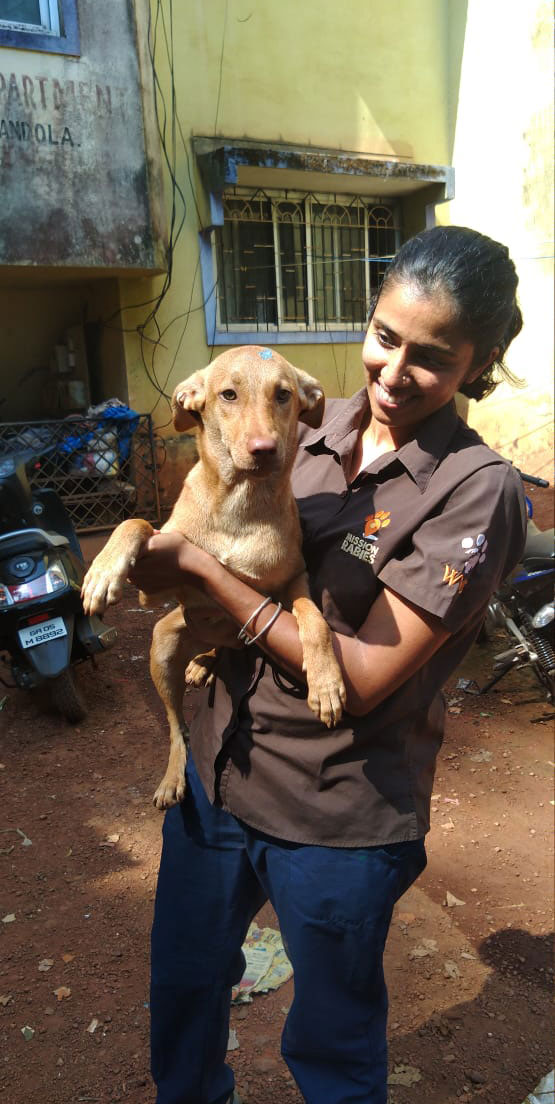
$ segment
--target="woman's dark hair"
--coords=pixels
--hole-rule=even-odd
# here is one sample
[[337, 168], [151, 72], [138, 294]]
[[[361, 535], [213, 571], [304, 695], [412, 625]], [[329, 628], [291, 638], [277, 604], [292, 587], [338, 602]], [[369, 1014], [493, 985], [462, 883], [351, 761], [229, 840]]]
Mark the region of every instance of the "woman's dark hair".
[[474, 382], [461, 386], [461, 393], [478, 400], [491, 393], [503, 379], [515, 385], [523, 384], [503, 363], [503, 357], [511, 342], [522, 329], [522, 317], [516, 298], [518, 277], [507, 247], [469, 228], [449, 226], [430, 228], [405, 242], [387, 269], [379, 294], [394, 284], [410, 284], [427, 296], [446, 293], [453, 302], [461, 329], [466, 339], [474, 343], [476, 364], [484, 361], [496, 346], [500, 350], [495, 360]]

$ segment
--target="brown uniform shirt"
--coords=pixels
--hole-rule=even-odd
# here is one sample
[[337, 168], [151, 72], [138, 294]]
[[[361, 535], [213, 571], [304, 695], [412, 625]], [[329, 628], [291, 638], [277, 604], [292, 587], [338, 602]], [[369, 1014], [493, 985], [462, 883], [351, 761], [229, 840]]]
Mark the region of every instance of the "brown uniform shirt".
[[363, 718], [345, 714], [338, 726], [329, 732], [308, 709], [305, 691], [254, 648], [223, 652], [215, 685], [206, 693], [191, 730], [192, 753], [207, 795], [252, 827], [293, 842], [348, 847], [390, 843], [419, 838], [429, 829], [429, 811], [436, 757], [442, 742], [444, 703], [440, 688], [462, 659], [478, 632], [490, 594], [522, 555], [526, 524], [520, 476], [459, 419], [451, 402], [421, 424], [416, 439], [374, 461], [349, 484], [350, 459], [368, 402], [365, 389], [348, 400], [330, 400], [322, 428], [303, 431], [292, 481], [303, 525], [304, 550], [313, 596], [333, 631], [354, 637], [383, 586], [438, 617], [452, 635], [412, 678]]

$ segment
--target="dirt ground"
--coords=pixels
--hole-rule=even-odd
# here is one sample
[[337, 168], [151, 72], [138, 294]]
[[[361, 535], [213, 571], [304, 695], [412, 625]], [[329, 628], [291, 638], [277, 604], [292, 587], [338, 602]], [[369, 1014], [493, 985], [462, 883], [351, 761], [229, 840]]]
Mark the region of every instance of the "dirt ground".
[[[161, 817], [150, 801], [165, 764], [166, 740], [162, 712], [148, 674], [149, 639], [156, 613], [139, 611], [135, 592], [129, 587], [123, 601], [108, 617], [120, 633], [115, 649], [94, 668], [89, 663], [77, 673], [91, 712], [77, 728], [67, 725], [31, 695], [0, 686], [1, 713], [0, 922], [2, 974], [0, 979], [1, 1091], [6, 1104], [153, 1104], [148, 1059], [148, 940], [160, 846]], [[486, 697], [470, 697], [455, 688], [460, 676], [486, 681], [493, 652], [504, 648], [503, 638], [474, 649], [447, 688], [449, 726], [436, 777], [428, 870], [396, 909], [387, 951], [390, 1016], [390, 1104], [519, 1104], [554, 1063], [549, 1051], [552, 925], [553, 711], [531, 675], [516, 671]], [[239, 1046], [229, 1056], [244, 1104], [301, 1104], [300, 1095], [279, 1055], [279, 1039], [293, 992], [293, 981], [231, 1012]], [[550, 525], [549, 500], [535, 491], [537, 524]], [[259, 924], [278, 925], [268, 905], [259, 916]], [[448, 892], [458, 903], [446, 906]]]

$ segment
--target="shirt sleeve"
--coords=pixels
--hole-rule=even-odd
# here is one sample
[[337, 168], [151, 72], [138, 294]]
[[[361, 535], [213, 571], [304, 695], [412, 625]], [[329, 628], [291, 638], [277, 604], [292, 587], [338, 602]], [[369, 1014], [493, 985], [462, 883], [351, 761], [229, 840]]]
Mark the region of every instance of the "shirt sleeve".
[[492, 593], [521, 558], [526, 534], [525, 499], [519, 474], [509, 465], [501, 462], [492, 464], [471, 473], [445, 498], [441, 509], [425, 520], [413, 534], [412, 541], [405, 553], [389, 560], [378, 575], [382, 583], [400, 596], [437, 617], [451, 633], [455, 633], [484, 609]]

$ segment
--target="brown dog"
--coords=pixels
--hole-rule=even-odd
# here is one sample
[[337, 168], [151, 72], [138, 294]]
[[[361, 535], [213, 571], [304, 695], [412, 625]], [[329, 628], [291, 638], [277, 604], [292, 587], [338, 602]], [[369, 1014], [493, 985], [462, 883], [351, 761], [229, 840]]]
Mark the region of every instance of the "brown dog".
[[[161, 531], [177, 531], [218, 558], [230, 571], [260, 592], [284, 603], [297, 618], [308, 688], [308, 705], [329, 728], [340, 719], [345, 701], [345, 689], [326, 623], [310, 597], [301, 547], [301, 531], [296, 504], [290, 486], [290, 475], [295, 456], [298, 419], [317, 428], [323, 416], [324, 396], [318, 381], [292, 366], [278, 352], [258, 346], [244, 346], [222, 353], [208, 367], [193, 374], [176, 388], [172, 400], [174, 427], [181, 432], [197, 426], [199, 460], [189, 472], [170, 518]], [[207, 597], [187, 585], [176, 595], [180, 605], [155, 625], [151, 653], [151, 675], [167, 711], [170, 728], [170, 753], [167, 771], [152, 800], [160, 810], [181, 801], [185, 788], [185, 724], [182, 711], [184, 679], [197, 686], [206, 683], [216, 655], [213, 646], [237, 638], [237, 627], [214, 602], [211, 630], [206, 632]], [[82, 593], [85, 612], [99, 613], [120, 598], [124, 582], [142, 546], [154, 532], [148, 521], [128, 520], [119, 525], [85, 576]], [[195, 610], [202, 613], [202, 638], [195, 626]]]

